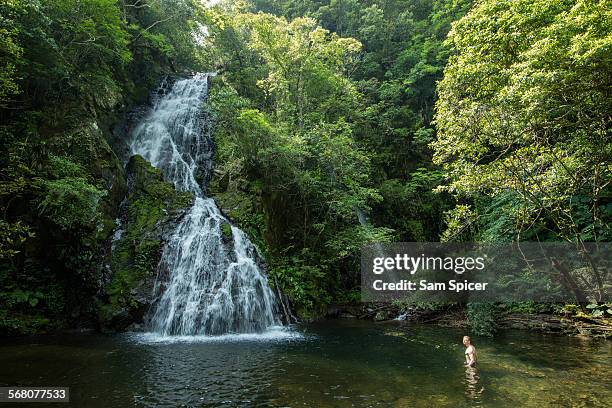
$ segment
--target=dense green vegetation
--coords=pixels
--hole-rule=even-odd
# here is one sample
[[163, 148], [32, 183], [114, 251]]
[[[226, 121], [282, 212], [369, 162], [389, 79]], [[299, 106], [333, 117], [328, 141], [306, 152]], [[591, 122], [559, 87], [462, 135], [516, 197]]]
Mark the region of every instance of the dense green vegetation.
[[[214, 14], [209, 47], [215, 51], [221, 74], [211, 96], [217, 114], [216, 137], [218, 148], [217, 169], [221, 174], [218, 196], [223, 206], [233, 207], [229, 214], [266, 244], [273, 275], [298, 306], [311, 310], [332, 301], [354, 300], [359, 298], [359, 250], [365, 242], [393, 240], [416, 241], [437, 240], [442, 230], [443, 211], [450, 209], [451, 201], [446, 194], [435, 194], [431, 191], [442, 182], [443, 172], [432, 163], [428, 145], [436, 135], [432, 123], [436, 79], [440, 79], [450, 49], [443, 42], [452, 20], [464, 13], [470, 2], [342, 1], [334, 2], [299, 2], [271, 2], [257, 1], [255, 7], [222, 5]], [[270, 11], [276, 15], [260, 13], [256, 10]]]
[[[132, 291], [155, 267], [161, 241], [150, 235], [187, 201], [146, 169], [146, 163], [131, 163], [150, 177], [145, 188], [128, 192], [124, 164], [108, 142], [127, 136], [110, 132], [128, 109], [144, 102], [163, 75], [216, 70], [209, 102], [215, 117], [216, 168], [210, 191], [227, 215], [249, 234], [266, 256], [272, 282], [282, 288], [302, 316], [316, 316], [330, 303], [359, 301], [359, 248], [372, 241], [460, 241], [503, 242], [525, 240], [585, 242], [610, 240], [611, 196], [610, 78], [612, 74], [612, 9], [609, 1], [565, 0], [508, 1], [430, 0], [275, 0], [223, 1], [209, 9], [196, 0], [0, 0], [0, 135], [3, 147], [0, 157], [0, 332], [28, 332], [99, 319], [107, 321], [135, 306]], [[534, 309], [530, 305], [493, 306], [475, 304], [466, 309], [476, 328], [489, 332], [499, 309]], [[110, 255], [110, 239], [127, 193], [128, 238]]]
[[[318, 303], [353, 299], [358, 285], [356, 256], [361, 245], [372, 240], [509, 242], [519, 240], [586, 242], [610, 240], [610, 141], [609, 120], [610, 26], [604, 22], [611, 14], [604, 2], [478, 2], [464, 18], [471, 1], [259, 1], [251, 5], [222, 4], [209, 40], [221, 70], [212, 98], [218, 115], [217, 132], [220, 201], [228, 206], [231, 215], [267, 247], [273, 275], [297, 304], [310, 308]], [[492, 332], [496, 313], [512, 311], [554, 311], [552, 305], [503, 305], [473, 304], [465, 310], [476, 332]]]
[[439, 84], [436, 123], [440, 137], [433, 144], [436, 162], [442, 164], [450, 179], [446, 189], [473, 200], [473, 204], [457, 206], [450, 216], [452, 221], [444, 236], [450, 239], [471, 229], [476, 240], [511, 240], [610, 241], [611, 192], [610, 188], [612, 147], [609, 123], [612, 106], [608, 79], [612, 71], [611, 42], [609, 18], [612, 12], [603, 2], [581, 1], [548, 1], [484, 2], [454, 26], [448, 40], [457, 51], [448, 64], [443, 81]]
[[[469, 14], [454, 25], [448, 40], [457, 52], [450, 59], [438, 88], [439, 97], [436, 114], [437, 139], [433, 144], [435, 162], [442, 165], [449, 181], [438, 189], [454, 193], [459, 203], [447, 215], [447, 228], [442, 237], [447, 240], [467, 240], [487, 242], [530, 241], [563, 241], [577, 243], [610, 241], [610, 222], [612, 218], [612, 149], [610, 125], [612, 106], [609, 78], [612, 73], [612, 40], [610, 21], [612, 10], [607, 1], [547, 1], [480, 2]], [[561, 273], [567, 278], [578, 297], [582, 291], [594, 289], [595, 299], [605, 299], [606, 285], [605, 275], [593, 268], [578, 274]]]

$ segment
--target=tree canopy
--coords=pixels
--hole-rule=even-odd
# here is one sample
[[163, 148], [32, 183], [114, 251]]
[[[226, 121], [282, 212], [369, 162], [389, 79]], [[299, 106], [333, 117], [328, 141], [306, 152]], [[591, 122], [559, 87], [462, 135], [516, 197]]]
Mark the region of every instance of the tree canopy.
[[[448, 40], [456, 50], [445, 70], [444, 79], [439, 83], [436, 119], [438, 138], [432, 145], [435, 151], [434, 161], [443, 165], [450, 182], [443, 188], [465, 198], [488, 197], [480, 204], [490, 208], [461, 205], [453, 212], [448, 239], [458, 233], [468, 222], [482, 225], [480, 237], [494, 239], [526, 239], [578, 241], [610, 241], [611, 191], [612, 169], [610, 165], [612, 149], [610, 123], [611, 104], [609, 78], [612, 73], [612, 36], [608, 22], [612, 12], [602, 1], [522, 1], [504, 2], [484, 1], [454, 25]], [[486, 221], [486, 213], [494, 211], [505, 220], [506, 226], [492, 233], [501, 219]]]

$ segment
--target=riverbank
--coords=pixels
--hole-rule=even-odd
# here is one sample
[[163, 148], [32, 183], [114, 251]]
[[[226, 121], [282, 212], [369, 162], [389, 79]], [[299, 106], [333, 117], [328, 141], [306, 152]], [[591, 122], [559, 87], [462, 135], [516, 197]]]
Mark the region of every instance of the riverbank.
[[[452, 305], [435, 307], [407, 307], [395, 304], [361, 303], [363, 304], [334, 304], [328, 308], [325, 318], [331, 319], [336, 318], [342, 319], [371, 320], [376, 322], [401, 321], [422, 324], [432, 324], [447, 327], [456, 327], [469, 329], [469, 318], [465, 308], [460, 305]], [[612, 319], [601, 318], [584, 315], [578, 316], [567, 313], [563, 315], [548, 313], [521, 313], [505, 311], [500, 308], [495, 316], [495, 323], [496, 329], [518, 329], [566, 335], [609, 339], [612, 338]]]

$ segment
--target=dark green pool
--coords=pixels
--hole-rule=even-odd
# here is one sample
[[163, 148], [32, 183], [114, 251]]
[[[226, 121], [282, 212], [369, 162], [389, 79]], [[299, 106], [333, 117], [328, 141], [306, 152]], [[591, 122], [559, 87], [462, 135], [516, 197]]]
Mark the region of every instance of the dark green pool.
[[42, 337], [0, 340], [0, 384], [5, 385], [38, 386], [70, 386], [72, 407], [193, 406], [383, 407], [492, 406], [575, 407], [612, 406], [612, 342], [588, 340], [518, 331], [504, 332], [494, 339], [473, 338], [480, 357], [478, 369], [463, 368], [462, 330], [430, 326], [412, 326], [399, 323], [376, 324], [369, 322], [339, 320], [297, 327], [290, 332], [276, 331], [264, 336], [227, 337], [213, 341], [201, 338], [196, 342], [181, 340], [170, 342], [143, 335], [123, 335], [119, 336], [83, 335]]

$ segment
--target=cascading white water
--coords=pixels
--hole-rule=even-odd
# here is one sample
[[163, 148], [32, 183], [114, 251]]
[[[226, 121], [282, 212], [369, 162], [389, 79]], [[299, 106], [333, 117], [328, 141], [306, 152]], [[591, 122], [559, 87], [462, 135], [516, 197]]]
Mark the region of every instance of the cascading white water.
[[[158, 97], [151, 111], [134, 130], [131, 147], [132, 153], [141, 155], [162, 171], [165, 178], [174, 183], [177, 189], [195, 194], [194, 204], [177, 226], [164, 246], [155, 292], [156, 298], [152, 306], [149, 318], [151, 329], [155, 332], [164, 335], [215, 335], [227, 333], [254, 333], [279, 324], [276, 312], [277, 300], [265, 277], [256, 262], [256, 250], [245, 234], [227, 221], [212, 199], [206, 197], [204, 192], [211, 173], [214, 148], [210, 132], [210, 122], [202, 108], [207, 96], [208, 74], [198, 74], [191, 78], [177, 81], [168, 92]], [[231, 229], [231, 236], [222, 232], [223, 223]]]

